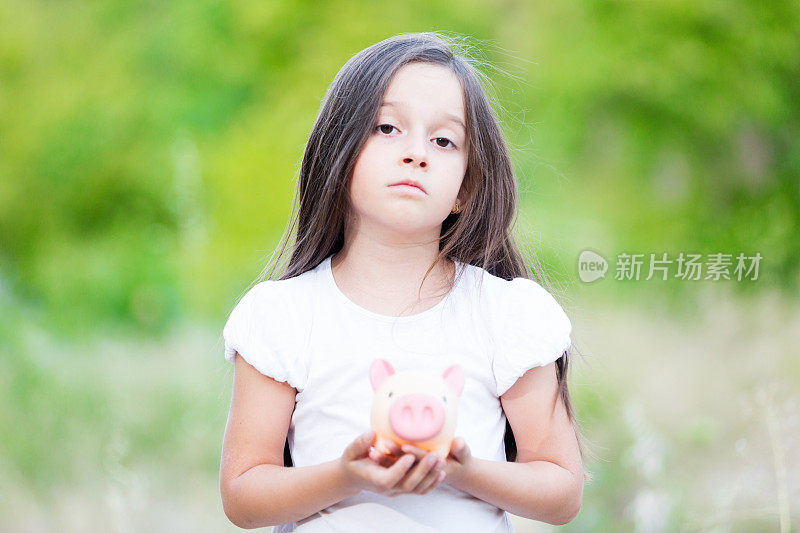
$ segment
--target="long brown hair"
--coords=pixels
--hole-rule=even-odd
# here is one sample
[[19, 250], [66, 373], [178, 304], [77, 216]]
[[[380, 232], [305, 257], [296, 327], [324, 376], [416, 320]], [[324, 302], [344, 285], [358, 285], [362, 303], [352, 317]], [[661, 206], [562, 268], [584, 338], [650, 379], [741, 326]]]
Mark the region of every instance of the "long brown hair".
[[[513, 167], [500, 125], [481, 82], [489, 79], [473, 65], [469, 54], [453, 52], [461, 46], [453, 39], [439, 32], [398, 34], [362, 50], [349, 59], [336, 75], [325, 96], [306, 145], [300, 169], [290, 220], [277, 256], [273, 254], [254, 284], [273, 277], [287, 249], [292, 250], [284, 272], [278, 279], [292, 278], [316, 267], [324, 259], [344, 246], [345, 223], [350, 211], [348, 184], [356, 159], [372, 131], [384, 93], [397, 70], [411, 62], [425, 62], [450, 68], [460, 80], [464, 95], [469, 152], [467, 169], [462, 186], [469, 196], [465, 206], [459, 213], [449, 215], [442, 224], [438, 256], [426, 273], [424, 280], [436, 265], [449, 259], [478, 266], [496, 276], [509, 280], [518, 277], [531, 278], [531, 273], [512, 235], [511, 229], [517, 215], [518, 187]], [[569, 349], [555, 362], [559, 391], [576, 433], [582, 458], [584, 453], [580, 428], [575, 418], [567, 384]], [[508, 461], [516, 461], [516, 445], [511, 427], [507, 421], [504, 441]], [[553, 291], [544, 273], [536, 260], [530, 260], [536, 280]], [[284, 457], [286, 466], [293, 465], [286, 440]]]

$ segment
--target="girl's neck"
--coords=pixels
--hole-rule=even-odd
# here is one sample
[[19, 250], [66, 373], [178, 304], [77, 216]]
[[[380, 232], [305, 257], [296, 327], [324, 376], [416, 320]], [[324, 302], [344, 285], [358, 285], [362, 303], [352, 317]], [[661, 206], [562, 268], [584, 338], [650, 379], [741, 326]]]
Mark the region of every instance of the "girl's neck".
[[449, 259], [439, 263], [426, 277], [420, 291], [420, 285], [427, 270], [436, 259], [436, 255], [422, 249], [410, 253], [408, 249], [393, 253], [363, 252], [345, 248], [331, 257], [331, 270], [339, 290], [355, 303], [373, 312], [391, 316], [417, 314], [436, 305], [448, 292], [452, 286], [455, 272], [455, 264]]

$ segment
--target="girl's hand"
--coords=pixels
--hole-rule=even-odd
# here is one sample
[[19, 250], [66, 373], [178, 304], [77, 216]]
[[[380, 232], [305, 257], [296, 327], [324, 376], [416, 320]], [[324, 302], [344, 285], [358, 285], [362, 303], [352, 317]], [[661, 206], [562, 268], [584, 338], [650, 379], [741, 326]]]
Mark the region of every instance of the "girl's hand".
[[[457, 437], [451, 441], [451, 448], [443, 468], [445, 483], [451, 482], [464, 475], [465, 471], [470, 467], [472, 460], [471, 452], [463, 438]], [[402, 446], [402, 451], [408, 453], [412, 454], [418, 459], [432, 452], [428, 452], [414, 445], [406, 444]]]
[[[349, 486], [363, 490], [368, 490], [389, 496], [395, 496], [401, 494], [426, 494], [435, 488], [441, 481], [441, 471], [434, 466], [424, 461], [415, 464], [415, 456], [411, 454], [404, 454], [396, 447], [392, 450], [399, 458], [391, 464], [392, 458], [381, 459], [382, 462], [377, 462], [370, 457], [370, 448], [375, 440], [375, 431], [369, 431], [359, 437], [347, 446], [339, 461]], [[373, 453], [383, 454], [377, 451]]]

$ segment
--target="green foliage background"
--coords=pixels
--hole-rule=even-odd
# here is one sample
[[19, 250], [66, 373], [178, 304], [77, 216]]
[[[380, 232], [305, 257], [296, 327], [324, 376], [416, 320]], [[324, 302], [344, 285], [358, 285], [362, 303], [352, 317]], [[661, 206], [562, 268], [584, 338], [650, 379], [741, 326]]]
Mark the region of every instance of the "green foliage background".
[[[0, 442], [14, 467], [28, 480], [58, 469], [58, 459], [28, 442], [70, 434], [58, 417], [42, 419], [50, 401], [82, 414], [70, 424], [108, 434], [108, 414], [126, 402], [111, 389], [68, 380], [51, 366], [17, 355], [32, 345], [19, 332], [33, 331], [79, 345], [103, 334], [162, 339], [179, 324], [202, 323], [218, 334], [230, 308], [276, 245], [287, 222], [302, 150], [325, 90], [339, 68], [356, 52], [395, 33], [436, 30], [468, 37], [474, 53], [496, 84], [491, 90], [513, 154], [522, 193], [520, 229], [557, 282], [575, 286], [575, 258], [587, 246], [610, 258], [622, 252], [762, 253], [759, 281], [728, 284], [738, 292], [776, 289], [796, 299], [800, 270], [800, 10], [798, 2], [692, 1], [683, 0], [550, 2], [481, 1], [439, 2], [182, 1], [20, 2], [1, 0], [0, 13], [0, 308], [5, 326], [0, 338], [0, 390], [14, 409], [1, 411], [0, 431], [28, 426]], [[181, 440], [166, 427], [183, 402], [199, 398], [197, 389], [171, 389], [165, 383], [150, 422], [122, 419], [137, 449], [169, 450]], [[685, 304], [693, 299], [691, 282], [634, 283], [604, 282], [582, 289], [609, 301], [652, 297]], [[218, 448], [211, 430], [194, 466], [211, 472]], [[604, 412], [588, 395], [586, 412]], [[219, 397], [201, 396], [211, 411]], [[96, 370], [93, 383], [102, 383], [104, 374]], [[90, 359], [75, 368], [92, 368]]]
[[[200, 2], [3, 2], [0, 59], [2, 78], [0, 227], [3, 286], [23, 301], [36, 304], [57, 327], [82, 333], [100, 322], [125, 322], [148, 331], [161, 331], [181, 315], [219, 318], [276, 243], [286, 223], [302, 148], [327, 85], [344, 61], [359, 49], [398, 32], [439, 29], [468, 36], [496, 83], [498, 108], [512, 146], [528, 213], [544, 225], [541, 235], [569, 251], [590, 245], [608, 251], [762, 252], [762, 281], [796, 290], [800, 257], [800, 150], [798, 146], [800, 57], [797, 3], [666, 2], [504, 3], [402, 3]], [[566, 265], [542, 250], [543, 258], [560, 272]]]

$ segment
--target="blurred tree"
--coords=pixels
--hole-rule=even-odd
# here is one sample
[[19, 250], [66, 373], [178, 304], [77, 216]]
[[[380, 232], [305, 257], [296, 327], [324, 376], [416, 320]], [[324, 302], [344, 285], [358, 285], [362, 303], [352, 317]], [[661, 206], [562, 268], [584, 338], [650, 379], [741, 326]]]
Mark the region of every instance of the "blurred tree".
[[[570, 228], [576, 209], [608, 230], [621, 250], [763, 253], [762, 279], [782, 287], [796, 287], [800, 270], [800, 147], [797, 140], [800, 109], [800, 5], [790, 1], [769, 3], [668, 1], [518, 2], [439, 4], [418, 1], [402, 4], [221, 1], [175, 2], [0, 2], [0, 281], [23, 301], [35, 302], [60, 330], [83, 333], [88, 326], [121, 323], [156, 333], [184, 314], [218, 317], [253, 278], [287, 222], [296, 172], [304, 143], [328, 83], [347, 58], [372, 43], [399, 32], [449, 29], [476, 39], [475, 53], [492, 64], [523, 63], [524, 92], [497, 76], [501, 108], [529, 109], [538, 127], [535, 146], [514, 153], [524, 191], [536, 191], [529, 201], [548, 204], [554, 227]], [[517, 117], [501, 113], [513, 145], [526, 147], [532, 139]], [[575, 177], [556, 196], [540, 161]]]

